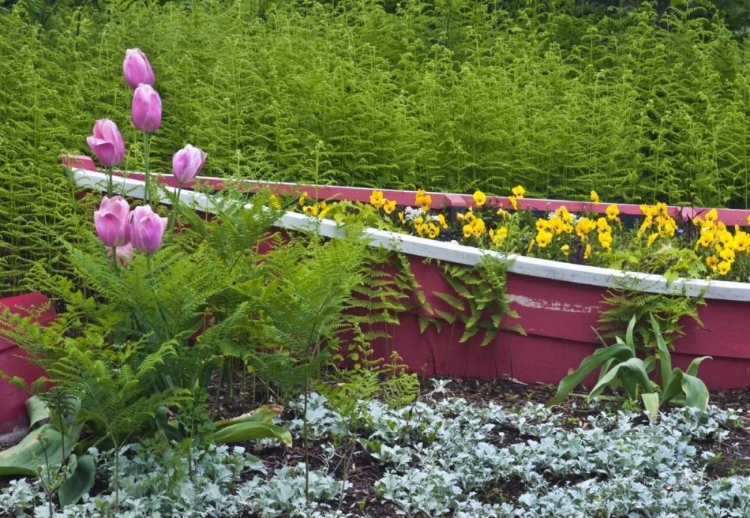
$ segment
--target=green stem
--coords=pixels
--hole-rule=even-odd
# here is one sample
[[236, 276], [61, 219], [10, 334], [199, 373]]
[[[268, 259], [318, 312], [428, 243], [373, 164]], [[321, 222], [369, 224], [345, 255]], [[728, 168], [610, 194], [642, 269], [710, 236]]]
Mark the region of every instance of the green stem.
[[115, 272], [119, 269], [118, 263], [118, 259], [115, 246], [111, 247], [112, 256], [111, 256], [113, 261]]
[[146, 204], [151, 205], [152, 200], [151, 193], [150, 171], [149, 156], [149, 143], [150, 135], [144, 132], [143, 137], [144, 168], [145, 180], [145, 194], [144, 199]]
[[154, 254], [146, 254], [147, 264], [147, 266], [149, 271], [153, 276], [154, 271], [153, 267], [152, 256]]
[[106, 167], [105, 172], [107, 176], [107, 195], [110, 199], [111, 198], [113, 194], [113, 175], [112, 168], [107, 168]]
[[169, 216], [169, 222], [167, 226], [169, 234], [168, 235], [168, 241], [171, 245], [174, 237], [174, 229], [176, 222], [176, 214], [177, 206], [180, 201], [180, 197], [182, 186], [182, 184], [179, 184], [177, 192], [177, 196], [171, 212]]

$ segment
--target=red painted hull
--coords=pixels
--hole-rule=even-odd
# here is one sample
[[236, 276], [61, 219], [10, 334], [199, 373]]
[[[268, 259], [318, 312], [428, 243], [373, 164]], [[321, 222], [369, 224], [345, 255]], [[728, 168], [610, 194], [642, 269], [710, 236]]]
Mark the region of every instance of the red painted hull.
[[[0, 378], [0, 435], [13, 430], [17, 426], [24, 426], [28, 424], [25, 402], [31, 396], [26, 392], [4, 380]], [[28, 360], [26, 353], [15, 344], [0, 335], [0, 370], [10, 376], [23, 378], [29, 385], [45, 374], [42, 370]], [[8, 308], [13, 312], [23, 315], [28, 315], [28, 310], [32, 308], [40, 308], [49, 301], [44, 295], [37, 293], [30, 293], [18, 296], [0, 299], [0, 309]], [[39, 321], [44, 324], [50, 323], [55, 317], [55, 313], [50, 307], [40, 316]]]

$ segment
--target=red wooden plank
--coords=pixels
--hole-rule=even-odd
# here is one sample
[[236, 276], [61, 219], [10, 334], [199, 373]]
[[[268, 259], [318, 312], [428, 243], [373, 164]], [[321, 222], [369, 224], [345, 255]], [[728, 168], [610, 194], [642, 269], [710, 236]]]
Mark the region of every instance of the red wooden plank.
[[[27, 422], [25, 402], [31, 395], [0, 378], [0, 434], [12, 431], [15, 426], [24, 426]], [[26, 353], [15, 344], [0, 335], [0, 370], [11, 376], [18, 376], [24, 379], [27, 383], [31, 383], [45, 374], [42, 370], [27, 360]], [[0, 299], [0, 305], [8, 308], [13, 312], [23, 315], [29, 315], [28, 310], [41, 307], [48, 302], [48, 298], [39, 293], [31, 293], [18, 296]], [[48, 308], [45, 312], [40, 315], [38, 321], [44, 324], [48, 324], [54, 320], [56, 315], [52, 308]]]

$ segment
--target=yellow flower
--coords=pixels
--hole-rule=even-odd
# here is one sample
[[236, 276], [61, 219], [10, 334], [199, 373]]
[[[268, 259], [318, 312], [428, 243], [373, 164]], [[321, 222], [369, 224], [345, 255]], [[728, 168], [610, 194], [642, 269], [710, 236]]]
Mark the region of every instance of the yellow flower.
[[620, 214], [619, 208], [616, 204], [612, 204], [607, 207], [606, 211], [606, 215], [608, 219], [614, 220], [618, 218], [619, 212]]
[[523, 198], [525, 194], [525, 189], [520, 185], [515, 186], [517, 187], [512, 188], [512, 193], [515, 198]]
[[549, 229], [551, 223], [547, 220], [541, 218], [537, 220], [536, 225], [536, 230], [538, 231], [545, 230]]
[[601, 203], [600, 202], [599, 195], [595, 192], [597, 191], [592, 190], [590, 193], [590, 197], [592, 202], [595, 204]]
[[567, 256], [569, 253], [569, 248], [570, 248], [568, 244], [566, 244], [561, 247], [561, 251]]
[[552, 233], [545, 230], [541, 230], [537, 233], [536, 240], [539, 247], [543, 248], [551, 243], [553, 237]]
[[482, 192], [478, 190], [473, 194], [473, 199], [478, 208], [479, 207], [483, 206], [486, 202], [486, 195]]
[[508, 232], [508, 228], [503, 226], [496, 231], [490, 228], [489, 235], [492, 242], [495, 246], [500, 247], [505, 239], [507, 238]]
[[424, 222], [424, 218], [420, 216], [414, 219], [414, 223], [415, 227], [422, 224]]
[[465, 238], [470, 238], [473, 232], [473, 229], [471, 224], [467, 224], [463, 226], [463, 234]]
[[584, 260], [588, 260], [591, 255], [592, 250], [590, 244], [587, 244], [586, 247], [584, 255]]
[[714, 232], [711, 230], [703, 230], [699, 239], [696, 245], [696, 250], [699, 245], [703, 247], [709, 247], [713, 245], [715, 236]]
[[330, 209], [331, 208], [327, 206], [326, 202], [321, 202], [320, 204], [318, 216], [319, 218], [323, 218]]
[[582, 239], [584, 239], [587, 233], [591, 231], [595, 226], [594, 222], [588, 218], [584, 217], [577, 222], [575, 229], [577, 235]]
[[282, 206], [281, 203], [279, 199], [275, 194], [271, 194], [269, 198], [269, 205], [273, 208], [279, 210], [283, 207]]
[[720, 230], [717, 236], [720, 243], [725, 246], [728, 245], [733, 245], [734, 240], [734, 236], [729, 231], [725, 230]]
[[484, 221], [480, 218], [476, 218], [472, 223], [472, 229], [474, 234], [476, 235], [480, 235], [484, 233], [485, 231], [485, 225]]
[[382, 191], [373, 191], [370, 197], [370, 204], [374, 206], [377, 210], [381, 208], [385, 205], [386, 201]]
[[720, 257], [725, 261], [731, 263], [735, 260], [735, 253], [732, 249], [728, 248], [726, 248], [720, 252]]
[[611, 233], [607, 232], [603, 232], [598, 235], [599, 244], [600, 243], [604, 249], [609, 250], [610, 250], [613, 239]]
[[438, 217], [438, 221], [439, 225], [444, 229], [447, 229], [448, 227], [445, 217], [443, 214], [439, 214]]
[[386, 200], [383, 206], [383, 211], [384, 209], [385, 214], [389, 215], [392, 214], [395, 209], [397, 205], [395, 201], [393, 200]]
[[565, 206], [562, 206], [555, 210], [555, 215], [561, 220], [566, 223], [572, 223], [573, 219], [573, 215], [569, 212]]
[[612, 229], [608, 222], [606, 218], [602, 217], [598, 218], [598, 219], [596, 224], [598, 233], [609, 232], [611, 233]]
[[431, 205], [431, 196], [421, 189], [417, 191], [415, 198], [415, 204], [419, 206], [422, 210], [426, 211], [430, 209]]
[[504, 218], [505, 217], [508, 215], [506, 211], [501, 208], [499, 208], [496, 214], [499, 216]]
[[708, 223], [712, 223], [717, 220], [718, 216], [718, 213], [716, 209], [712, 209], [706, 214], [705, 221]]
[[648, 241], [647, 246], [651, 246], [659, 236], [659, 234], [657, 233], [651, 233], [648, 238]]
[[299, 198], [298, 202], [300, 206], [304, 206], [307, 198], [308, 197], [308, 193], [307, 192], [303, 192], [301, 196]]
[[406, 220], [404, 214], [405, 213], [401, 211], [399, 212], [398, 213], [398, 218], [402, 225], [404, 225], [406, 224]]
[[518, 211], [518, 204], [517, 200], [515, 196], [509, 196], [508, 199], [510, 203], [514, 210]]
[[712, 255], [713, 256], [708, 256], [706, 259], [706, 263], [708, 267], [714, 268], [719, 263], [719, 259], [716, 256]]
[[440, 232], [439, 228], [435, 223], [431, 222], [427, 224], [428, 230], [428, 237], [432, 239], [433, 239], [437, 238]]
[[746, 219], [746, 221], [749, 227], [750, 225], [750, 215], [748, 215]]
[[718, 264], [717, 269], [718, 267], [718, 272], [723, 276], [728, 274], [731, 268], [731, 263], [730, 263], [726, 261], [723, 261]]

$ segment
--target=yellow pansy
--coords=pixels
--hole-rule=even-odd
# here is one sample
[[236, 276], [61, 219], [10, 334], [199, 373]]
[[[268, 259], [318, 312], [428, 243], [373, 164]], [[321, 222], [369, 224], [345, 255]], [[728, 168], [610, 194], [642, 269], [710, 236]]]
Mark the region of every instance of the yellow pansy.
[[480, 218], [476, 218], [472, 223], [472, 230], [475, 235], [480, 235], [484, 233], [485, 231], [485, 225], [484, 221]]
[[659, 236], [659, 234], [657, 233], [651, 233], [648, 238], [647, 246], [651, 246]]
[[705, 261], [708, 267], [713, 268], [719, 263], [719, 258], [713, 255], [712, 256], [708, 256]]
[[431, 222], [427, 225], [428, 227], [428, 231], [427, 229], [428, 237], [432, 239], [433, 239], [437, 238], [440, 232], [440, 229], [435, 223]]
[[587, 243], [586, 248], [584, 254], [584, 260], [588, 260], [591, 255], [592, 251], [591, 245]]
[[610, 250], [612, 242], [613, 242], [613, 238], [610, 232], [603, 232], [598, 234], [598, 238], [599, 242], [604, 249]]
[[383, 206], [383, 211], [384, 209], [385, 214], [389, 215], [392, 214], [395, 209], [397, 205], [395, 200], [386, 200]]
[[308, 197], [308, 193], [307, 192], [303, 192], [301, 196], [299, 197], [298, 202], [300, 206], [304, 206], [307, 198]]
[[567, 256], [569, 254], [569, 250], [570, 248], [568, 244], [566, 244], [561, 247], [561, 251]]
[[720, 257], [725, 261], [730, 263], [734, 261], [735, 259], [735, 253], [732, 249], [728, 248], [726, 248], [720, 252]]
[[500, 227], [497, 231], [490, 229], [489, 233], [490, 239], [495, 246], [500, 247], [504, 241], [507, 237], [508, 231], [507, 227]]
[[592, 190], [590, 193], [590, 197], [591, 201], [595, 204], [599, 204], [600, 203], [600, 199], [599, 196], [596, 191]]
[[536, 240], [539, 247], [543, 248], [551, 243], [553, 237], [552, 233], [545, 230], [541, 230], [537, 233]]
[[518, 204], [517, 200], [515, 196], [509, 196], [508, 199], [510, 203], [514, 210], [518, 211]]
[[398, 218], [401, 223], [401, 224], [405, 225], [406, 223], [406, 218], [405, 220], [404, 212], [400, 211], [399, 213], [398, 211]]
[[717, 268], [719, 273], [723, 276], [728, 274], [731, 268], [731, 263], [730, 263], [726, 261], [723, 261], [718, 264]]
[[519, 198], [523, 198], [525, 194], [525, 190], [521, 185], [517, 185], [511, 190], [514, 197]]
[[386, 201], [382, 191], [373, 191], [370, 197], [370, 204], [374, 206], [376, 209], [380, 209], [385, 205]]
[[619, 208], [616, 204], [612, 204], [608, 206], [606, 210], [606, 214], [607, 218], [613, 220], [617, 219], [620, 213]]
[[486, 202], [486, 195], [482, 192], [478, 190], [473, 194], [473, 199], [478, 208], [479, 207], [483, 206]]
[[448, 227], [445, 217], [443, 214], [439, 214], [438, 217], [438, 221], [439, 225], [444, 229], [447, 229]]

